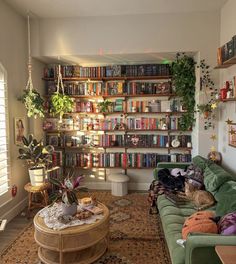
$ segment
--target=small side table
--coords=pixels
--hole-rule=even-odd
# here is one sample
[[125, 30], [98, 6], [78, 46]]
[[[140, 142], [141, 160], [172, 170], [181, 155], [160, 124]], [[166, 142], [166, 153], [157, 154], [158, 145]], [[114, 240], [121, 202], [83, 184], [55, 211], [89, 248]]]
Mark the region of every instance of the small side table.
[[[28, 193], [28, 219], [30, 216], [30, 211], [34, 209], [35, 208], [40, 208], [44, 207], [48, 205], [48, 193], [47, 191], [50, 187], [51, 186], [50, 183], [44, 183], [43, 185], [39, 186], [32, 186], [31, 183], [27, 183], [24, 187], [24, 188]], [[34, 195], [36, 194], [39, 193], [42, 197], [42, 198], [41, 202], [37, 202], [33, 201]]]
[[224, 245], [217, 245], [215, 248], [215, 250], [216, 252], [223, 264], [235, 264], [236, 262], [236, 246]]

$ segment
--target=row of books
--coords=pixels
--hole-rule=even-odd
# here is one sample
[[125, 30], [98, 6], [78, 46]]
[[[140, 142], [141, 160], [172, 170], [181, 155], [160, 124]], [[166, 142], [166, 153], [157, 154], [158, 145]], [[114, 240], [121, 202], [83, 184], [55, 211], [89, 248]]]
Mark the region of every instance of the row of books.
[[167, 117], [154, 118], [146, 117], [128, 117], [127, 120], [127, 128], [132, 130], [152, 130], [156, 129], [167, 130], [169, 127], [168, 128], [169, 118]]
[[[170, 138], [165, 135], [141, 135], [133, 134], [135, 135], [105, 134], [99, 135], [95, 134], [83, 135], [76, 136], [72, 135], [64, 135], [60, 136], [59, 134], [46, 134], [46, 144], [52, 145], [56, 147], [82, 147], [86, 146], [97, 147], [153, 147], [166, 147], [169, 142], [171, 143], [176, 138], [179, 142], [179, 147], [187, 147], [187, 143], [191, 143], [191, 135], [171, 135]], [[58, 163], [53, 165], [59, 165]], [[62, 159], [60, 156], [60, 160]], [[171, 146], [171, 144], [168, 145]]]
[[[83, 67], [76, 65], [61, 65], [61, 73], [63, 77], [82, 77], [95, 78], [110, 77], [133, 76], [166, 76], [170, 75], [170, 66], [167, 64], [143, 64], [139, 65], [118, 65], [91, 67]], [[58, 65], [48, 65], [44, 70], [44, 78], [53, 78], [57, 77], [58, 73]]]
[[122, 117], [112, 117], [104, 119], [101, 119], [89, 117], [79, 117], [77, 116], [73, 118], [72, 117], [64, 118], [60, 124], [57, 118], [49, 118], [44, 121], [43, 125], [43, 129], [48, 131], [53, 130], [62, 130], [60, 131], [69, 130], [80, 130], [84, 131], [93, 130], [126, 130], [124, 129], [133, 130], [152, 130], [156, 129], [165, 130], [172, 129], [170, 130], [175, 130], [179, 129], [179, 121], [181, 117], [174, 117], [176, 116], [167, 117], [169, 116], [157, 118], [145, 117], [127, 117], [126, 120]]
[[127, 101], [127, 112], [170, 112], [170, 107], [171, 107], [170, 103], [171, 103], [170, 101], [160, 100], [131, 100]]
[[132, 82], [134, 81], [126, 83], [128, 84], [126, 88], [127, 94], [133, 95], [140, 94], [167, 94], [172, 92], [171, 83], [172, 82]]
[[222, 47], [218, 48], [217, 61], [218, 65], [221, 65], [226, 61], [230, 59], [236, 55], [236, 35], [232, 37], [231, 40], [224, 44]]
[[[92, 82], [64, 81], [64, 90], [65, 94], [70, 95], [89, 95], [93, 96], [104, 95], [104, 96], [111, 95], [129, 95], [150, 94], [168, 94], [172, 91], [170, 82], [133, 82], [115, 81], [103, 83], [101, 82]], [[54, 81], [46, 81], [46, 95], [50, 95], [57, 91], [56, 82]]]
[[116, 168], [114, 167], [133, 168], [152, 168], [156, 167], [159, 162], [168, 162], [174, 159], [178, 162], [191, 162], [191, 154], [170, 154], [172, 155], [167, 154], [147, 153], [66, 153], [65, 158], [65, 165], [68, 167], [89, 167], [87, 168], [95, 167]]

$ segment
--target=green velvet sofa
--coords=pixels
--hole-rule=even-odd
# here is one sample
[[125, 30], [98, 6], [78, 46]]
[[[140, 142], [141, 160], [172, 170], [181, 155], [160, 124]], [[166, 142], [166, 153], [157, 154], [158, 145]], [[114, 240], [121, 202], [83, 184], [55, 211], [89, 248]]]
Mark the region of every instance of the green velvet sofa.
[[[157, 201], [157, 205], [165, 236], [171, 258], [172, 264], [217, 264], [221, 262], [215, 251], [215, 245], [236, 245], [236, 236], [226, 236], [215, 234], [191, 233], [188, 237], [184, 248], [176, 243], [177, 239], [182, 239], [182, 227], [186, 218], [195, 212], [195, 210], [190, 202], [183, 205], [176, 206], [175, 204], [166, 199], [165, 195], [160, 195]], [[206, 189], [212, 193], [218, 203], [213, 207], [206, 210], [214, 210], [218, 216], [222, 216], [228, 213], [236, 210], [236, 179], [221, 167], [199, 156], [193, 157], [193, 163], [199, 166], [204, 172], [204, 182]], [[154, 172], [154, 178], [157, 179], [157, 174], [160, 169], [165, 168], [182, 168], [186, 167], [187, 163], [164, 163], [160, 162]]]

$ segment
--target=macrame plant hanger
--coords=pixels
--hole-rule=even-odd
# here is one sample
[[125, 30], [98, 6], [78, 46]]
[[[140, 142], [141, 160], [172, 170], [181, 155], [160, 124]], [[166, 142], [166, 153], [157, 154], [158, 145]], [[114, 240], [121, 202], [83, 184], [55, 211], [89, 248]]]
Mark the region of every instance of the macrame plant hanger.
[[[59, 63], [58, 67], [57, 82], [57, 92], [59, 95], [60, 91], [60, 87], [61, 89], [61, 91], [64, 97], [64, 86], [62, 78], [61, 70], [61, 66]], [[62, 117], [60, 113], [60, 116], [59, 123], [62, 123]]]
[[26, 90], [29, 90], [31, 93], [33, 89], [32, 74], [32, 67], [31, 50], [31, 44], [30, 37], [31, 39], [30, 30], [30, 17], [28, 12], [27, 18], [27, 22], [28, 36], [28, 79], [26, 87]]
[[24, 104], [27, 110], [27, 116], [36, 118], [39, 117], [44, 117], [44, 109], [43, 105], [44, 101], [41, 97], [39, 93], [33, 88], [32, 75], [32, 60], [31, 55], [30, 28], [30, 17], [28, 12], [27, 19], [28, 39], [28, 80], [26, 86], [24, 90], [24, 94], [21, 99], [21, 100]]

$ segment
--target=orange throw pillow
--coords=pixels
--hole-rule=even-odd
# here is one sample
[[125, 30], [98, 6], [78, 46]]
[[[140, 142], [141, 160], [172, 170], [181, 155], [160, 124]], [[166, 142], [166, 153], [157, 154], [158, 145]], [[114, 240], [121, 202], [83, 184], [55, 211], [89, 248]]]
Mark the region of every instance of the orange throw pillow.
[[185, 220], [185, 222], [182, 229], [182, 236], [185, 240], [190, 232], [203, 233], [218, 233], [218, 231], [217, 224], [211, 219], [215, 217], [215, 215], [213, 212], [209, 211], [200, 211], [193, 214]]

